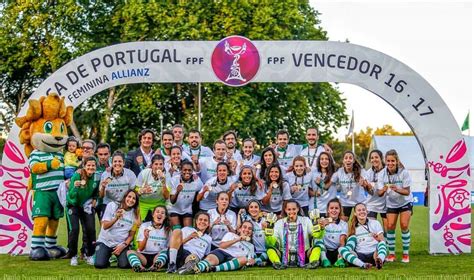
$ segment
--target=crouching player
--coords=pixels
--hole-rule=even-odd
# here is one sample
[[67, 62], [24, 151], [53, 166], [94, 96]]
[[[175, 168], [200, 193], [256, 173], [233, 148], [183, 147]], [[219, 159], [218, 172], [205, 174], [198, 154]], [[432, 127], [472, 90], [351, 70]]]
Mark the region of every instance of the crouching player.
[[365, 269], [369, 269], [374, 265], [379, 269], [381, 269], [387, 253], [387, 247], [383, 237], [383, 228], [377, 220], [367, 218], [367, 210], [365, 205], [359, 202], [355, 207], [355, 214], [351, 221], [349, 229], [349, 236], [347, 240], [346, 246], [339, 248], [339, 252], [346, 261], [355, 266]]
[[167, 258], [167, 250], [170, 237], [170, 228], [168, 222], [167, 211], [164, 206], [158, 206], [154, 208], [152, 215], [152, 221], [144, 223], [140, 226], [137, 239], [138, 245], [138, 250], [129, 250], [127, 253], [127, 257], [130, 265], [135, 272], [142, 272], [154, 270], [157, 270], [163, 266]]
[[345, 263], [338, 251], [340, 247], [344, 246], [346, 242], [348, 229], [348, 225], [345, 221], [341, 219], [342, 215], [342, 207], [340, 201], [337, 198], [331, 199], [327, 205], [327, 214], [328, 218], [324, 220], [324, 225], [325, 232], [323, 240], [324, 244], [321, 254], [322, 267], [329, 267], [333, 264], [335, 267], [339, 267], [341, 268], [345, 267]]
[[180, 274], [186, 274], [192, 272], [196, 273], [213, 271], [217, 272], [224, 271], [236, 270], [247, 265], [253, 265], [255, 262], [254, 258], [255, 252], [254, 245], [252, 244], [253, 224], [249, 221], [244, 221], [238, 231], [240, 235], [230, 232], [226, 233], [221, 242], [219, 248], [210, 252], [205, 258], [192, 268], [184, 271]]
[[284, 217], [276, 222], [274, 228], [272, 225], [276, 220], [271, 213], [267, 217], [268, 226], [265, 231], [267, 252], [268, 257], [275, 269], [284, 269], [288, 267], [304, 267], [312, 269], [318, 267], [321, 250], [320, 246], [311, 246], [310, 240], [312, 239], [314, 245], [320, 240], [324, 234], [324, 230], [318, 225], [313, 226], [311, 220], [307, 217], [299, 216], [300, 208], [299, 204], [293, 200], [289, 200], [284, 208]]
[[173, 273], [177, 272], [181, 274], [188, 270], [193, 268], [205, 255], [209, 254], [211, 246], [212, 240], [211, 236], [208, 234], [209, 230], [210, 220], [209, 214], [205, 212], [198, 212], [195, 217], [195, 227], [188, 226], [181, 229], [181, 234], [176, 236], [174, 233], [170, 243], [169, 256], [170, 258], [167, 273]]

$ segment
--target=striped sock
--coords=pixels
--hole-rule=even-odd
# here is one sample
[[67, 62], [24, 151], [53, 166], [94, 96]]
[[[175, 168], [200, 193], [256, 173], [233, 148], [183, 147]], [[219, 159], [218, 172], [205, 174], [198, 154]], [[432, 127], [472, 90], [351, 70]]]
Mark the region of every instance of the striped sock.
[[45, 239], [45, 247], [48, 249], [53, 247], [57, 245], [57, 237], [55, 236], [46, 236]]
[[343, 258], [345, 260], [351, 264], [352, 264], [359, 267], [363, 267], [364, 265], [364, 263], [359, 259], [356, 256], [346, 245], [345, 247], [341, 247], [339, 248], [339, 252]]
[[356, 236], [352, 235], [354, 236], [350, 236], [347, 240], [345, 247], [347, 247], [349, 250], [354, 251], [356, 247], [357, 243], [357, 241]]
[[395, 254], [395, 237], [396, 239], [395, 231], [393, 230], [388, 230], [387, 233], [387, 244], [390, 256]]
[[206, 260], [204, 260], [200, 261], [197, 265], [198, 269], [202, 272], [210, 271], [209, 270], [211, 266], [210, 263]]
[[239, 262], [237, 258], [235, 258], [227, 262], [225, 262], [215, 267], [216, 272], [223, 271], [228, 271], [237, 270], [240, 266]]
[[45, 248], [45, 236], [32, 236], [31, 249], [36, 249], [41, 247]]
[[132, 267], [141, 266], [141, 262], [137, 255], [133, 253], [131, 253], [127, 256], [130, 266]]
[[411, 239], [411, 234], [409, 230], [408, 230], [405, 232], [402, 231], [402, 236], [403, 254], [408, 256], [410, 247]]
[[384, 261], [386, 256], [387, 256], [387, 247], [385, 241], [382, 241], [377, 244], [377, 252], [378, 256], [382, 261], [382, 262]]
[[161, 251], [156, 261], [156, 263], [159, 263], [160, 265], [160, 267], [162, 267], [167, 263], [168, 259], [168, 255], [166, 250], [162, 250], [164, 251]]

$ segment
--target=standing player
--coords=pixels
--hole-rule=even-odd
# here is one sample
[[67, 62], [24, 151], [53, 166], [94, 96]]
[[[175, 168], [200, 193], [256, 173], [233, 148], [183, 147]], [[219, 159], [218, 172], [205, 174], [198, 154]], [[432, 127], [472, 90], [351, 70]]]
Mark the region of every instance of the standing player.
[[192, 227], [193, 207], [193, 202], [198, 192], [202, 189], [203, 185], [199, 178], [194, 179], [193, 174], [193, 166], [191, 162], [187, 161], [183, 161], [181, 165], [181, 172], [180, 176], [176, 176], [171, 179], [171, 184], [172, 188], [171, 193], [171, 205], [169, 209], [171, 226], [175, 229], [182, 226], [187, 227]]
[[336, 186], [331, 182], [331, 178], [335, 172], [335, 167], [334, 162], [331, 155], [326, 152], [322, 152], [317, 159], [317, 170], [314, 174], [314, 182], [313, 189], [310, 189], [309, 196], [310, 194], [309, 210], [319, 209], [321, 217], [326, 217], [327, 210], [327, 206], [330, 200], [336, 198], [337, 194]]
[[195, 169], [197, 173], [198, 173], [200, 177], [202, 182], [205, 183], [212, 177], [216, 176], [218, 163], [223, 162], [224, 160], [226, 150], [226, 146], [223, 140], [216, 140], [213, 145], [214, 153], [214, 157], [204, 157], [196, 161], [192, 161], [195, 165]]
[[101, 177], [101, 181], [99, 191], [99, 196], [103, 198], [103, 202], [106, 204], [113, 202], [118, 205], [122, 200], [125, 194], [129, 190], [133, 190], [135, 187], [136, 176], [130, 169], [124, 168], [125, 158], [124, 154], [120, 151], [115, 151], [112, 157], [112, 169], [103, 173]]
[[293, 158], [300, 154], [302, 149], [302, 145], [289, 144], [290, 137], [288, 131], [284, 130], [279, 130], [276, 135], [277, 145], [275, 151], [277, 155], [278, 162], [279, 162], [283, 170], [286, 171], [291, 164], [293, 160]]
[[279, 164], [274, 164], [269, 166], [265, 179], [265, 195], [262, 200], [263, 208], [264, 211], [272, 213], [279, 215], [282, 213], [282, 207], [285, 201], [290, 200], [292, 197], [290, 191], [290, 187], [287, 181], [284, 180], [281, 169]]
[[292, 199], [298, 202], [305, 215], [308, 216], [309, 208], [309, 190], [314, 188], [314, 183], [313, 174], [307, 166], [306, 163], [305, 158], [301, 156], [296, 156], [293, 160], [292, 164], [288, 170], [292, 172], [287, 173], [287, 179], [290, 185], [290, 191], [292, 195]]
[[179, 124], [175, 124], [172, 128], [172, 131], [174, 139], [174, 145], [177, 146], [181, 147], [183, 150], [187, 148], [187, 143], [186, 145], [183, 141], [185, 136], [185, 133], [183, 125]]
[[244, 166], [241, 170], [238, 178], [236, 182], [232, 184], [230, 189], [228, 193], [232, 197], [230, 207], [235, 212], [239, 212], [240, 209], [246, 208], [250, 200], [255, 199], [259, 201], [262, 199], [265, 194], [262, 186], [258, 186], [256, 177], [251, 166]]
[[386, 168], [381, 173], [378, 179], [378, 192], [379, 196], [384, 196], [386, 193], [387, 221], [387, 242], [389, 249], [389, 255], [386, 261], [391, 262], [395, 261], [395, 232], [398, 216], [400, 216], [400, 226], [402, 235], [403, 253], [402, 262], [407, 263], [409, 262], [409, 252], [411, 237], [409, 226], [412, 213], [412, 206], [413, 196], [410, 187], [412, 182], [409, 174], [400, 161], [398, 154], [395, 150], [388, 150], [385, 155], [385, 160]]
[[382, 219], [382, 224], [385, 232], [387, 232], [386, 200], [386, 195], [379, 196], [377, 189], [378, 178], [384, 169], [385, 165], [383, 161], [383, 155], [381, 151], [377, 150], [374, 150], [369, 153], [369, 159], [371, 163], [371, 167], [366, 172], [366, 178], [362, 185], [367, 192], [367, 199], [365, 202], [368, 212], [368, 218], [377, 219], [379, 213]]
[[228, 164], [224, 162], [217, 163], [217, 176], [211, 178], [206, 182], [204, 186], [198, 194], [196, 199], [200, 204], [200, 209], [205, 211], [216, 208], [216, 202], [217, 194], [221, 192], [228, 192], [231, 186], [234, 181], [234, 177], [230, 176], [230, 170]]
[[332, 183], [336, 184], [337, 188], [340, 193], [340, 200], [343, 207], [343, 212], [344, 216], [341, 218], [347, 222], [352, 212], [353, 207], [358, 203], [365, 201], [365, 197], [364, 190], [361, 186], [361, 183], [364, 179], [364, 171], [360, 164], [356, 159], [354, 154], [350, 151], [346, 151], [343, 155], [343, 160], [342, 167], [339, 168], [336, 173], [334, 173], [331, 179]]

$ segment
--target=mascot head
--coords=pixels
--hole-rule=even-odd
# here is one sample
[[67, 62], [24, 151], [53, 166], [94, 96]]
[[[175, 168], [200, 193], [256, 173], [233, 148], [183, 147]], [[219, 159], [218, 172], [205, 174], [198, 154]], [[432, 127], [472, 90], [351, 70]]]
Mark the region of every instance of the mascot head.
[[50, 93], [47, 97], [42, 96], [39, 100], [29, 100], [29, 107], [25, 116], [16, 118], [15, 122], [21, 129], [19, 135], [20, 143], [25, 145], [25, 153], [28, 157], [34, 148], [35, 149], [46, 152], [57, 152], [62, 150], [66, 143], [68, 137], [67, 128], [72, 122], [73, 118], [73, 106], [65, 106], [64, 97], [60, 98], [57, 93]]

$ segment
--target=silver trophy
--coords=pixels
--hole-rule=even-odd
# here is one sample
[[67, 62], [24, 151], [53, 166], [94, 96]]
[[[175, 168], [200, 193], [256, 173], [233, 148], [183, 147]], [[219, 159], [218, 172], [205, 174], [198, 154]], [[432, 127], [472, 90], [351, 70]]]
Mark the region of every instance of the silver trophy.
[[230, 68], [230, 72], [228, 76], [225, 81], [232, 80], [239, 80], [244, 82], [247, 80], [241, 76], [240, 65], [237, 60], [239, 60], [241, 55], [245, 53], [247, 47], [245, 42], [242, 46], [230, 46], [228, 42], [229, 41], [225, 41], [225, 50], [224, 50], [227, 54], [231, 55], [235, 58], [234, 59]]

